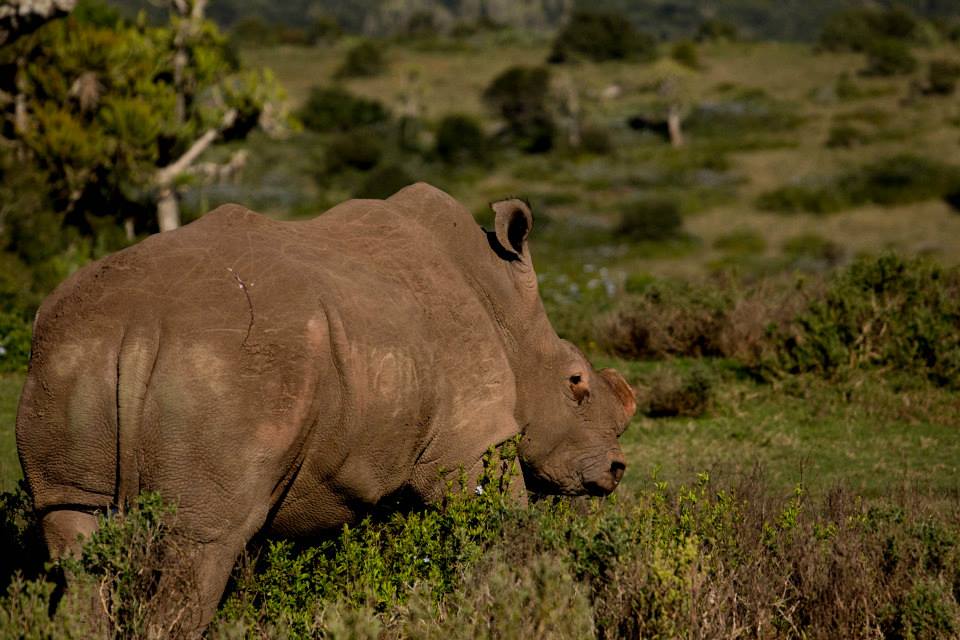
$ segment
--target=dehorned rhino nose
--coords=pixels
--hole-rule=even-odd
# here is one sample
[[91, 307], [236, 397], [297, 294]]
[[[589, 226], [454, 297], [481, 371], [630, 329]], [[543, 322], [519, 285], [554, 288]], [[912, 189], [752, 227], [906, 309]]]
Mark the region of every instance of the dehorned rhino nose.
[[599, 472], [595, 477], [585, 479], [584, 486], [589, 494], [602, 496], [611, 493], [617, 488], [623, 476], [626, 466], [622, 453], [617, 452], [608, 454], [607, 459], [609, 466], [600, 467]]
[[616, 459], [611, 462], [610, 472], [614, 479], [615, 484], [619, 484], [622, 478], [625, 471], [626, 466], [625, 462], [621, 459]]

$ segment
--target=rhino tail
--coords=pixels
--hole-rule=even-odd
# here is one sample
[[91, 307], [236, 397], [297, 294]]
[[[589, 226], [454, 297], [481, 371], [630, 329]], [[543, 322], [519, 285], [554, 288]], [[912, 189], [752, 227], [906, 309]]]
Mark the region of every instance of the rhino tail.
[[140, 436], [144, 410], [144, 402], [149, 382], [152, 376], [159, 349], [159, 329], [154, 327], [125, 332], [120, 347], [117, 370], [117, 456], [115, 506], [122, 511], [135, 501], [140, 491]]

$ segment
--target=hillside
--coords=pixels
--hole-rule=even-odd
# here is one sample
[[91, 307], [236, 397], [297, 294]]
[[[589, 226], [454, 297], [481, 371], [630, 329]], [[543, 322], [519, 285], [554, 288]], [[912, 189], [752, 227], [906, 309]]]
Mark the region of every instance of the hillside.
[[[487, 19], [499, 24], [522, 29], [547, 30], [555, 28], [576, 4], [576, 0], [528, 0], [521, 2], [501, 0], [292, 0], [281, 3], [264, 0], [215, 0], [209, 4], [208, 14], [222, 25], [228, 26], [244, 18], [257, 17], [267, 22], [302, 27], [308, 21], [324, 16], [335, 18], [346, 31], [380, 35], [402, 31], [411, 18], [418, 14], [429, 13], [440, 28]], [[814, 39], [828, 16], [847, 7], [903, 5], [928, 18], [943, 20], [960, 17], [960, 5], [950, 0], [879, 0], [784, 0], [780, 2], [761, 0], [606, 0], [586, 2], [581, 0], [580, 5], [589, 8], [623, 11], [641, 29], [662, 38], [691, 37], [705, 20], [716, 18], [732, 24], [751, 38], [809, 41]], [[132, 13], [142, 9], [156, 12], [156, 4], [143, 0], [110, 0], [111, 3]]]

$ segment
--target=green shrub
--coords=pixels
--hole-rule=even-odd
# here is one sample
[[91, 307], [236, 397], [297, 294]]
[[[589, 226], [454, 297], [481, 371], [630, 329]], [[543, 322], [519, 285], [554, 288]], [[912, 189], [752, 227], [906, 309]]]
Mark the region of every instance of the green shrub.
[[852, 100], [864, 97], [865, 92], [853, 79], [849, 73], [845, 72], [839, 75], [835, 83], [834, 88], [836, 95], [839, 100]]
[[760, 136], [790, 131], [796, 129], [802, 121], [795, 106], [773, 98], [761, 90], [746, 89], [738, 91], [720, 100], [706, 101], [697, 105], [683, 123], [685, 131], [693, 136], [706, 139], [718, 138], [731, 139], [742, 147], [748, 145], [751, 139]]
[[958, 80], [960, 80], [960, 64], [952, 60], [941, 60], [930, 61], [928, 69], [928, 77], [927, 92], [936, 95], [950, 96], [954, 94]]
[[807, 180], [802, 183], [784, 186], [761, 194], [757, 201], [757, 207], [762, 210], [790, 213], [795, 212], [805, 212], [821, 214], [831, 213], [858, 206], [858, 202], [854, 199], [852, 194], [845, 192], [840, 184], [832, 181]]
[[356, 197], [363, 198], [385, 199], [401, 189], [414, 183], [416, 179], [400, 166], [395, 164], [386, 164], [371, 172], [357, 191]]
[[324, 14], [313, 19], [305, 30], [307, 44], [314, 46], [321, 44], [331, 43], [340, 38], [343, 34], [343, 30], [339, 23], [333, 18]]
[[507, 125], [506, 135], [520, 149], [529, 153], [540, 153], [548, 151], [552, 148], [555, 134], [555, 126], [547, 106], [550, 81], [549, 71], [543, 67], [514, 66], [509, 68], [494, 78], [483, 94], [483, 99], [490, 109], [505, 121]]
[[638, 409], [648, 417], [699, 417], [707, 411], [712, 400], [714, 382], [713, 377], [705, 367], [698, 366], [682, 373], [675, 368], [660, 367], [647, 376], [638, 381]]
[[370, 77], [379, 75], [385, 71], [387, 64], [382, 51], [383, 44], [370, 41], [362, 41], [349, 49], [342, 64], [335, 73], [335, 77], [342, 78]]
[[942, 197], [960, 184], [960, 169], [934, 160], [907, 154], [902, 154], [868, 164], [860, 171], [852, 175], [846, 182], [849, 190], [854, 193], [856, 200], [890, 206], [915, 202]]
[[[788, 497], [755, 472], [723, 482], [701, 473], [691, 485], [671, 486], [653, 477], [614, 499], [544, 498], [522, 509], [511, 495], [515, 461], [512, 442], [486, 459], [488, 471], [475, 487], [452, 491], [439, 505], [367, 519], [310, 544], [271, 541], [239, 565], [209, 638], [268, 637], [429, 638], [524, 637], [731, 637], [748, 627], [756, 637], [860, 638], [864, 629], [879, 629], [889, 637], [949, 637], [957, 632], [957, 603], [951, 591], [960, 581], [959, 530], [954, 517], [927, 514], [909, 494], [893, 501], [865, 501], [838, 489], [819, 499], [798, 486]], [[93, 587], [97, 606], [107, 605], [113, 618], [110, 630], [92, 628], [78, 589], [71, 589], [53, 610], [53, 582], [14, 576], [0, 603], [0, 638], [170, 637], [187, 611], [169, 609], [191, 586], [174, 580], [184, 591], [158, 597], [157, 584], [159, 551], [176, 552], [163, 544], [175, 516], [156, 496], [146, 496], [128, 513], [104, 518], [80, 560], [65, 563], [78, 583]]]
[[834, 14], [825, 24], [818, 41], [822, 48], [832, 51], [867, 51], [879, 40], [890, 40], [902, 43], [919, 41], [921, 26], [915, 15], [903, 6], [895, 6], [888, 9], [858, 8], [848, 9]]
[[315, 630], [318, 608], [323, 602], [338, 601], [356, 607], [368, 606], [377, 612], [404, 605], [418, 584], [427, 589], [425, 594], [433, 603], [456, 589], [464, 572], [476, 566], [485, 551], [504, 535], [504, 526], [517, 507], [510, 493], [510, 486], [518, 472], [514, 442], [486, 455], [486, 470], [475, 487], [451, 486], [449, 496], [437, 507], [405, 514], [393, 513], [377, 519], [369, 517], [354, 527], [345, 525], [339, 535], [310, 546], [297, 546], [289, 541], [270, 541], [254, 572], [247, 571], [238, 577], [236, 588], [223, 607], [221, 619], [266, 619], [283, 622], [295, 634], [308, 635]]
[[628, 59], [646, 61], [655, 59], [657, 55], [656, 41], [653, 37], [635, 30], [627, 17], [616, 13], [582, 10], [578, 10], [573, 13], [565, 26], [560, 30], [555, 39], [549, 61], [553, 63], [561, 63], [579, 55], [594, 61], [621, 60]]
[[805, 261], [819, 261], [831, 267], [837, 264], [843, 259], [843, 249], [837, 244], [816, 233], [806, 233], [791, 238], [785, 241], [782, 248], [785, 255], [794, 263]]
[[31, 323], [18, 314], [0, 311], [0, 372], [11, 371], [25, 371], [29, 360], [32, 330]]
[[580, 149], [591, 154], [603, 156], [611, 154], [614, 149], [614, 145], [608, 130], [599, 126], [590, 125], [584, 126], [580, 134]]
[[14, 491], [0, 493], [0, 548], [4, 549], [4, 553], [0, 556], [0, 593], [5, 592], [16, 573], [33, 579], [42, 573], [43, 565], [47, 558], [47, 553], [29, 494], [22, 479]]
[[621, 300], [615, 309], [598, 317], [594, 322], [593, 334], [599, 347], [608, 352], [628, 359], [662, 359], [673, 356], [705, 357], [722, 355], [721, 334], [731, 302], [727, 292], [708, 287], [691, 285], [686, 283], [654, 282], [632, 295]]
[[870, 42], [866, 48], [867, 60], [867, 66], [863, 69], [862, 74], [870, 76], [890, 76], [910, 74], [917, 69], [919, 63], [910, 51], [910, 47], [899, 40], [889, 39], [879, 39]]
[[733, 42], [739, 40], [739, 33], [736, 25], [719, 18], [710, 18], [701, 23], [697, 30], [695, 38], [697, 42], [707, 42], [728, 41]]
[[168, 539], [171, 525], [175, 518], [175, 509], [155, 493], [145, 493], [125, 512], [99, 517], [98, 528], [84, 546], [81, 557], [64, 559], [59, 562], [70, 576], [80, 584], [92, 580], [106, 607], [109, 619], [118, 636], [126, 638], [174, 636], [196, 624], [199, 613], [189, 595], [197, 589], [197, 578], [183, 551]]
[[920, 578], [909, 592], [902, 594], [884, 612], [881, 626], [885, 637], [924, 640], [936, 640], [942, 638], [955, 637], [960, 630], [960, 608], [955, 595], [938, 580], [930, 578]]
[[737, 229], [717, 238], [714, 243], [714, 248], [723, 251], [729, 255], [740, 256], [748, 256], [762, 254], [766, 248], [766, 243], [763, 237], [758, 231], [747, 228]]
[[870, 136], [860, 128], [853, 124], [847, 123], [836, 123], [830, 129], [826, 143], [827, 148], [849, 148], [860, 145], [867, 144], [870, 140]]
[[437, 131], [435, 149], [438, 156], [445, 162], [449, 164], [462, 164], [470, 162], [483, 162], [487, 159], [488, 151], [486, 138], [479, 122], [471, 116], [460, 114], [452, 114], [444, 117], [441, 121]]
[[368, 171], [378, 164], [383, 154], [380, 138], [375, 132], [364, 129], [360, 129], [339, 134], [330, 140], [325, 151], [325, 165], [327, 173], [334, 173], [348, 169], [355, 169], [361, 171]]
[[662, 241], [680, 236], [683, 228], [683, 221], [678, 201], [672, 198], [660, 197], [648, 197], [625, 204], [617, 231], [618, 235], [636, 241]]
[[832, 281], [823, 296], [812, 301], [788, 327], [779, 331], [776, 368], [789, 373], [812, 372], [828, 376], [858, 368], [879, 367], [915, 373], [938, 385], [956, 388], [960, 385], [960, 291], [960, 271], [943, 269], [925, 260], [900, 258], [892, 254], [876, 258], [860, 258]]
[[902, 154], [873, 162], [832, 178], [808, 179], [798, 184], [789, 185], [761, 194], [756, 205], [763, 210], [786, 212], [806, 211], [812, 213], [828, 213], [872, 203], [884, 206], [894, 206], [938, 198], [948, 197], [960, 187], [960, 168], [922, 157]]
[[297, 114], [307, 129], [319, 132], [325, 132], [337, 130], [345, 131], [359, 127], [384, 122], [389, 118], [389, 113], [379, 101], [358, 97], [339, 87], [312, 87], [305, 104]]
[[693, 42], [687, 40], [683, 40], [674, 44], [671, 50], [671, 58], [680, 64], [694, 70], [699, 70], [702, 66], [697, 48]]

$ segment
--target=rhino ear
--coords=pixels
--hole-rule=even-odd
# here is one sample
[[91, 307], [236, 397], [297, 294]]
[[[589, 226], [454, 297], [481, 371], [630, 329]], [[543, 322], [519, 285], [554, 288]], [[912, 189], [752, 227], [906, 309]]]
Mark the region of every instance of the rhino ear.
[[613, 369], [601, 369], [598, 373], [608, 382], [620, 401], [623, 407], [626, 419], [628, 420], [633, 416], [637, 409], [636, 394], [620, 373]]
[[491, 203], [491, 208], [495, 215], [495, 238], [499, 245], [498, 255], [511, 261], [524, 259], [527, 255], [527, 238], [533, 226], [533, 219], [531, 211], [527, 203], [516, 198]]

